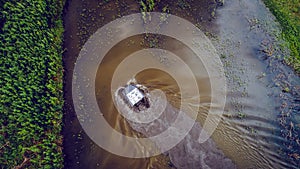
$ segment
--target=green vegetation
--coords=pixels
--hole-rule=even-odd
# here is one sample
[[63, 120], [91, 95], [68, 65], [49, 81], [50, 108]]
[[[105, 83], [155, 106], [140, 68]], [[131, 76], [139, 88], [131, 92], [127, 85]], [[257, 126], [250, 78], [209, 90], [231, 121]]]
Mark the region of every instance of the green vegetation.
[[[140, 10], [143, 16], [143, 19], [146, 24], [147, 19], [147, 15], [146, 12], [153, 12], [154, 10], [155, 4], [154, 0], [146, 0], [145, 2], [142, 0], [140, 2]], [[149, 18], [150, 20], [152, 19], [150, 18]]]
[[280, 23], [282, 27], [283, 31], [282, 33], [284, 38], [288, 41], [290, 52], [291, 50], [291, 56], [290, 56], [286, 58], [287, 63], [293, 66], [297, 73], [300, 73], [300, 0], [262, 0], [264, 1], [266, 5], [276, 17], [277, 19]]
[[1, 74], [0, 79], [0, 168], [63, 168], [63, 162], [61, 146], [62, 142], [61, 131], [63, 98], [62, 100], [62, 50], [61, 46], [62, 42], [63, 28], [61, 17], [63, 6], [63, 2], [58, 0], [25, 0], [21, 1], [13, 0], [0, 2], [0, 70]]
[[146, 0], [145, 2], [141, 0], [140, 2], [141, 8], [141, 12], [152, 12], [154, 10], [155, 4], [154, 0]]
[[241, 112], [238, 112], [237, 115], [238, 118], [243, 119], [247, 117], [247, 115]]

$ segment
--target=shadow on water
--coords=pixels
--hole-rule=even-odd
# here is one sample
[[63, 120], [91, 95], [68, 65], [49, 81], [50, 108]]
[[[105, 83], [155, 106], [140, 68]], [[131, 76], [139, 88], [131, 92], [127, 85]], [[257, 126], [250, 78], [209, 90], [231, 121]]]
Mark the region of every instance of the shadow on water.
[[[210, 140], [203, 146], [195, 146], [195, 150], [203, 150], [202, 154], [209, 155], [209, 150], [216, 153], [220, 161], [229, 161], [228, 157], [240, 168], [297, 168], [300, 163], [291, 156], [290, 148], [297, 148], [297, 127], [299, 130], [299, 91], [299, 78], [295, 75], [278, 60], [266, 58], [265, 48], [275, 40], [266, 30], [271, 28], [269, 22], [273, 23], [273, 19], [260, 1], [250, 3], [246, 0], [226, 0], [224, 6], [215, 11], [217, 4], [214, 0], [188, 1], [180, 0], [176, 1], [160, 2], [155, 6], [154, 11], [162, 11], [166, 6], [170, 13], [185, 18], [200, 27], [210, 38], [220, 54], [225, 69], [228, 86], [227, 102], [223, 119]], [[84, 132], [81, 127], [74, 111], [72, 100], [72, 75], [75, 62], [82, 46], [96, 30], [109, 22], [124, 15], [140, 12], [140, 6], [138, 1], [131, 0], [109, 1], [74, 1], [67, 1], [64, 16], [65, 36], [64, 46], [66, 50], [63, 57], [65, 71], [64, 84], [65, 103], [64, 110], [64, 142], [65, 168], [176, 168], [192, 168], [205, 167], [205, 163], [195, 162], [200, 156], [192, 156], [187, 145], [194, 145], [193, 141], [201, 127], [199, 124], [194, 127], [190, 135], [166, 155], [161, 155], [149, 158], [139, 159], [133, 159], [117, 156], [106, 151], [96, 145]], [[96, 81], [96, 95], [99, 106], [104, 113], [104, 117], [113, 128], [125, 135], [136, 137], [142, 137], [147, 134], [141, 126], [135, 126], [127, 122], [117, 111], [111, 99], [110, 85], [113, 72], [120, 61], [133, 52], [150, 47], [157, 47], [169, 50], [181, 56], [186, 56], [185, 60], [192, 69], [199, 70], [204, 65], [190, 58], [194, 54], [183, 44], [169, 37], [150, 35], [138, 35], [126, 39], [117, 44], [105, 57], [98, 71]], [[165, 92], [171, 107], [175, 110], [179, 106], [178, 87], [173, 79], [164, 73], [156, 70], [148, 70], [141, 73], [136, 77], [137, 81], [151, 89], [161, 89]], [[197, 79], [203, 103], [210, 103], [210, 85], [208, 81], [206, 70], [201, 70], [202, 78]], [[205, 108], [202, 109], [203, 113], [199, 113], [198, 120], [202, 124], [206, 117]], [[210, 168], [220, 168], [221, 163], [209, 164]], [[216, 156], [208, 155], [206, 161], [214, 161]], [[280, 86], [289, 87], [290, 92], [283, 92]], [[278, 121], [279, 115], [284, 116], [283, 121]], [[287, 137], [293, 137], [294, 141], [288, 141]], [[166, 43], [161, 44], [156, 41], [152, 44], [153, 40]], [[275, 25], [272, 29], [278, 29]], [[294, 127], [290, 127], [291, 121]], [[283, 83], [283, 79], [288, 83]]]

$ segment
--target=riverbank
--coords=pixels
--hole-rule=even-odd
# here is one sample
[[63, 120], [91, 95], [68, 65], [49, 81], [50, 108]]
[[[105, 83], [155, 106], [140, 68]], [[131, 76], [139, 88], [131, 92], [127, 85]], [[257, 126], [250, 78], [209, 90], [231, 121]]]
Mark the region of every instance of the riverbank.
[[289, 1], [283, 0], [263, 0], [263, 1], [270, 10], [275, 16], [280, 24], [281, 24], [282, 30], [282, 38], [283, 38], [288, 42], [287, 45], [290, 50], [290, 56], [285, 56], [285, 61], [294, 68], [297, 73], [300, 74], [300, 26], [299, 28], [300, 22], [300, 1], [298, 0], [293, 0]]
[[0, 18], [0, 51], [1, 55], [0, 60], [0, 134], [0, 168], [63, 168], [62, 139], [61, 133], [63, 96], [62, 87], [62, 47], [63, 26], [61, 18], [61, 13], [64, 5], [62, 1], [53, 0], [49, 1], [12, 1], [0, 2], [0, 9], [1, 13]]
[[[223, 7], [216, 11], [218, 30], [211, 39], [220, 55], [224, 65], [225, 73], [227, 80], [228, 93], [227, 98], [228, 105], [225, 109], [224, 114], [226, 118], [224, 119], [225, 126], [233, 131], [239, 131], [237, 137], [234, 132], [227, 132], [221, 139], [215, 138], [220, 141], [219, 145], [223, 145], [232, 160], [237, 162], [238, 168], [298, 168], [299, 164], [299, 96], [299, 89], [300, 79], [289, 66], [286, 65], [282, 56], [287, 56], [288, 50], [282, 44], [280, 24], [276, 22], [276, 19], [262, 1], [234, 0], [227, 0]], [[227, 130], [215, 131], [222, 133]], [[240, 137], [243, 140], [237, 141]], [[227, 143], [223, 140], [229, 140]]]

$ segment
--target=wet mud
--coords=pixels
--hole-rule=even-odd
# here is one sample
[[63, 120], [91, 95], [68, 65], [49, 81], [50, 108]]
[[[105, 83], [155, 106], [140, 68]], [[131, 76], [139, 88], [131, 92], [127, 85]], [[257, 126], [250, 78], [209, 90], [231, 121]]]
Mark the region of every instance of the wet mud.
[[[181, 0], [158, 2], [153, 10], [158, 12], [165, 11], [186, 19], [198, 26], [210, 39], [216, 48], [224, 65], [228, 86], [227, 102], [222, 120], [211, 139], [202, 145], [197, 145], [194, 141], [197, 136], [206, 117], [205, 108], [201, 109], [198, 118], [199, 123], [194, 126], [189, 136], [167, 153], [155, 157], [139, 159], [132, 159], [114, 155], [97, 146], [84, 132], [81, 127], [74, 111], [72, 100], [72, 74], [76, 60], [83, 45], [92, 34], [98, 29], [109, 22], [124, 15], [140, 12], [141, 8], [139, 1], [124, 0], [122, 1], [67, 1], [64, 14], [64, 24], [65, 28], [64, 41], [64, 96], [65, 100], [64, 111], [64, 126], [63, 130], [64, 140], [65, 168], [185, 168], [218, 168], [222, 166], [242, 168], [296, 168], [300, 165], [299, 160], [299, 136], [300, 118], [299, 109], [300, 95], [299, 78], [283, 62], [283, 56], [289, 53], [280, 49], [280, 43], [276, 38], [279, 34], [279, 27], [274, 21], [273, 17], [260, 0], [251, 1], [243, 0], [226, 0], [224, 4], [212, 0], [190, 1]], [[114, 107], [110, 91], [111, 75], [122, 59], [133, 52], [146, 48], [157, 47], [176, 52], [177, 48], [186, 49], [185, 45], [163, 36], [147, 35], [139, 35], [125, 40], [116, 45], [105, 57], [103, 64], [99, 68], [96, 81], [96, 95], [99, 106], [104, 113], [105, 118], [111, 126], [124, 135], [135, 137], [145, 137], [153, 131], [159, 132], [159, 127], [154, 127], [146, 132], [143, 127], [132, 124], [122, 117]], [[147, 72], [143, 72], [136, 77], [137, 81], [151, 89], [160, 89], [165, 91], [171, 113], [176, 111], [181, 100], [178, 94], [179, 89], [174, 80], [168, 74], [151, 70]], [[210, 103], [210, 85], [208, 79], [202, 78], [197, 82], [201, 84], [199, 89], [202, 103]], [[179, 55], [193, 55], [189, 50], [179, 50]], [[204, 67], [200, 63], [193, 66]], [[169, 43], [157, 43], [162, 41], [168, 41]], [[203, 77], [208, 77], [204, 70]], [[172, 118], [165, 118], [166, 122]]]

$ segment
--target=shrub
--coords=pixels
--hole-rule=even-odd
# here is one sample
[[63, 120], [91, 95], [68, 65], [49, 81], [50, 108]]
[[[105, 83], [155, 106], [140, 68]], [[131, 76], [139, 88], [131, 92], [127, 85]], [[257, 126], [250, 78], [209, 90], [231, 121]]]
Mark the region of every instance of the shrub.
[[61, 17], [61, 13], [63, 8], [63, 2], [58, 0], [46, 0], [42, 1], [28, 0], [21, 1], [12, 0], [10, 1], [0, 1], [0, 20], [2, 24], [0, 24], [0, 112], [0, 168], [11, 168], [15, 167], [34, 168], [63, 168], [63, 162], [61, 146], [62, 142], [61, 130], [63, 101], [62, 96], [62, 50], [61, 46], [63, 29]]

